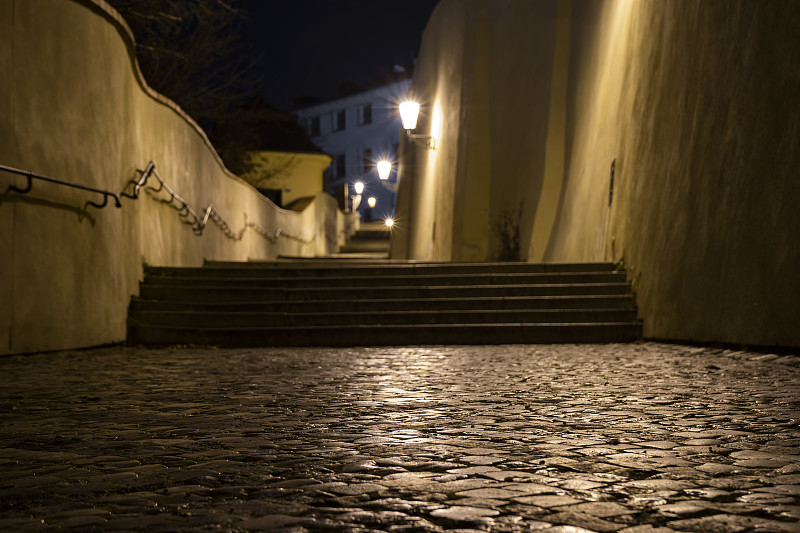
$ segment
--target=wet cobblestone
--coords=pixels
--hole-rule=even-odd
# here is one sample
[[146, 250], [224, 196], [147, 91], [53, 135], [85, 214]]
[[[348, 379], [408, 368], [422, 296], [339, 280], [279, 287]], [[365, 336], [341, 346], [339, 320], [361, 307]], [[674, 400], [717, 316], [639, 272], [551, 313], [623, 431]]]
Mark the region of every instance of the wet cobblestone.
[[639, 533], [679, 531], [718, 532], [800, 532], [800, 358], [651, 343], [596, 345], [227, 350], [208, 348], [137, 349], [115, 348], [0, 358], [0, 530], [160, 531], [415, 532], [468, 531], [579, 533], [585, 531]]

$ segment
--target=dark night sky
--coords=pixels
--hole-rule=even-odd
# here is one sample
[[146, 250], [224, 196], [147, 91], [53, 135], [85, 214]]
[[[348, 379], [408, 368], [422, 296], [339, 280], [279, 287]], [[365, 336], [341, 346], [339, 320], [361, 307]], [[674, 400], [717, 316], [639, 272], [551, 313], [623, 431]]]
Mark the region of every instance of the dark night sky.
[[338, 85], [347, 81], [366, 82], [392, 69], [395, 64], [410, 63], [416, 55], [424, 27], [438, 0], [245, 0], [250, 18], [246, 38], [260, 57], [265, 70], [260, 93], [275, 108], [289, 110], [296, 95], [306, 94], [326, 99], [336, 97]]

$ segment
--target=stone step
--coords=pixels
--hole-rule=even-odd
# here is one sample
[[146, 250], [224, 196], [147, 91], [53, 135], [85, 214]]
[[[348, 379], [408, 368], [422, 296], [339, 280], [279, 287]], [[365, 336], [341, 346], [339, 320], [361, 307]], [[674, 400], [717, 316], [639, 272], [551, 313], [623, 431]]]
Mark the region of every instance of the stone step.
[[158, 284], [158, 280], [152, 280], [140, 286], [140, 298], [155, 300], [159, 299], [189, 302], [244, 302], [278, 300], [288, 300], [292, 301], [312, 299], [330, 300], [349, 299], [385, 299], [408, 298], [415, 299], [438, 298], [459, 298], [527, 296], [582, 295], [622, 295], [630, 293], [630, 286], [627, 282], [617, 283], [532, 284], [484, 285], [421, 286], [295, 288], [287, 287], [229, 287], [194, 285], [176, 286]]
[[387, 229], [360, 229], [354, 234], [349, 239], [356, 240], [368, 240], [385, 241], [389, 241], [391, 236], [391, 232]]
[[388, 254], [390, 247], [390, 242], [387, 240], [351, 240], [339, 249], [339, 253], [352, 253], [375, 252], [384, 252]]
[[510, 262], [484, 263], [471, 262], [463, 263], [379, 261], [372, 260], [350, 261], [345, 265], [341, 260], [309, 259], [303, 260], [264, 262], [207, 262], [204, 267], [196, 268], [161, 267], [147, 267], [145, 272], [148, 276], [173, 275], [214, 275], [219, 272], [226, 276], [251, 277], [250, 271], [259, 271], [258, 277], [288, 277], [341, 276], [416, 275], [420, 276], [452, 274], [485, 273], [535, 273], [558, 272], [612, 272], [616, 270], [615, 265], [608, 263], [532, 263]]
[[212, 345], [235, 347], [276, 346], [393, 346], [451, 344], [513, 344], [625, 342], [637, 339], [641, 336], [641, 325], [637, 322], [620, 323], [597, 323], [549, 324], [525, 323], [516, 324], [376, 325], [255, 328], [229, 328], [149, 326], [128, 326], [128, 344], [170, 345], [179, 344]]
[[391, 231], [383, 223], [377, 222], [362, 223], [360, 228], [352, 235], [348, 238], [346, 243], [338, 249], [338, 255], [359, 254], [369, 253], [376, 254], [384, 254], [387, 259], [390, 249], [390, 243]]
[[139, 295], [131, 300], [128, 324], [129, 344], [206, 344], [230, 346], [334, 346], [436, 344], [479, 344], [626, 341], [641, 337], [641, 324], [636, 317], [636, 307], [626, 275], [609, 264], [448, 263], [380, 261], [305, 260], [252, 263], [211, 263], [202, 268], [146, 268]]
[[[391, 276], [383, 275], [342, 275], [298, 277], [267, 277], [272, 272], [264, 272], [264, 276], [253, 275], [249, 277], [229, 276], [221, 272], [211, 275], [207, 272], [197, 272], [197, 276], [186, 273], [179, 275], [170, 274], [147, 278], [146, 283], [150, 285], [167, 286], [185, 286], [252, 287], [313, 288], [336, 287], [383, 287], [440, 286], [511, 285], [626, 283], [625, 272], [549, 273], [485, 273], [431, 274], [426, 276], [401, 274]], [[257, 270], [253, 274], [262, 272]]]
[[581, 296], [488, 297], [458, 298], [396, 299], [359, 299], [286, 301], [282, 300], [242, 302], [193, 302], [150, 300], [134, 297], [131, 302], [131, 311], [189, 311], [223, 313], [262, 313], [271, 312], [304, 313], [316, 312], [325, 313], [350, 312], [411, 311], [442, 312], [453, 310], [544, 310], [609, 309], [632, 308], [633, 303], [630, 295], [585, 295]]
[[509, 323], [616, 323], [636, 321], [636, 310], [629, 308], [607, 309], [544, 310], [449, 310], [441, 312], [432, 312], [428, 310], [400, 311], [309, 312], [302, 313], [282, 312], [223, 312], [186, 310], [180, 311], [140, 311], [131, 313], [127, 324], [141, 326], [153, 325], [168, 326], [237, 328], [296, 326], [368, 325], [421, 324], [486, 324]]

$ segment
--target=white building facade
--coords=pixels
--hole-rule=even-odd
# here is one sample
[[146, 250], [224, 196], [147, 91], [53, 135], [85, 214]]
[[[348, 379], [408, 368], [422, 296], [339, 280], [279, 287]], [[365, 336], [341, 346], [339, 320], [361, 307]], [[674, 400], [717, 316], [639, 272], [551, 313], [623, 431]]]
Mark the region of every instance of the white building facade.
[[[301, 126], [306, 128], [314, 143], [325, 152], [335, 158], [326, 171], [323, 188], [343, 203], [345, 194], [354, 195], [354, 183], [360, 181], [365, 184], [359, 209], [364, 220], [377, 220], [392, 216], [394, 206], [396, 182], [396, 166], [398, 147], [402, 126], [397, 109], [398, 103], [404, 99], [409, 89], [410, 78], [294, 111]], [[392, 162], [392, 172], [388, 180], [380, 180], [376, 168], [376, 161], [387, 159]], [[367, 203], [368, 197], [375, 197], [376, 205], [371, 211]]]

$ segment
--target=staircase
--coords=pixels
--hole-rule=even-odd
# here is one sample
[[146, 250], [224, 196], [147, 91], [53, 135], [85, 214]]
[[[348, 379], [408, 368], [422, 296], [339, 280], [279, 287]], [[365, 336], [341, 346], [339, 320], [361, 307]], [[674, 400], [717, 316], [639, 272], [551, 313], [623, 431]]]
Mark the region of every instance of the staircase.
[[164, 345], [185, 344], [231, 346], [340, 346], [621, 342], [640, 338], [641, 327], [625, 272], [616, 271], [613, 264], [443, 263], [311, 260], [307, 261], [251, 263], [212, 263], [200, 268], [147, 267], [139, 295], [131, 300], [128, 322], [128, 344]]
[[383, 222], [361, 222], [360, 227], [348, 240], [341, 248], [337, 257], [344, 258], [387, 258], [389, 253], [390, 245], [390, 232]]

